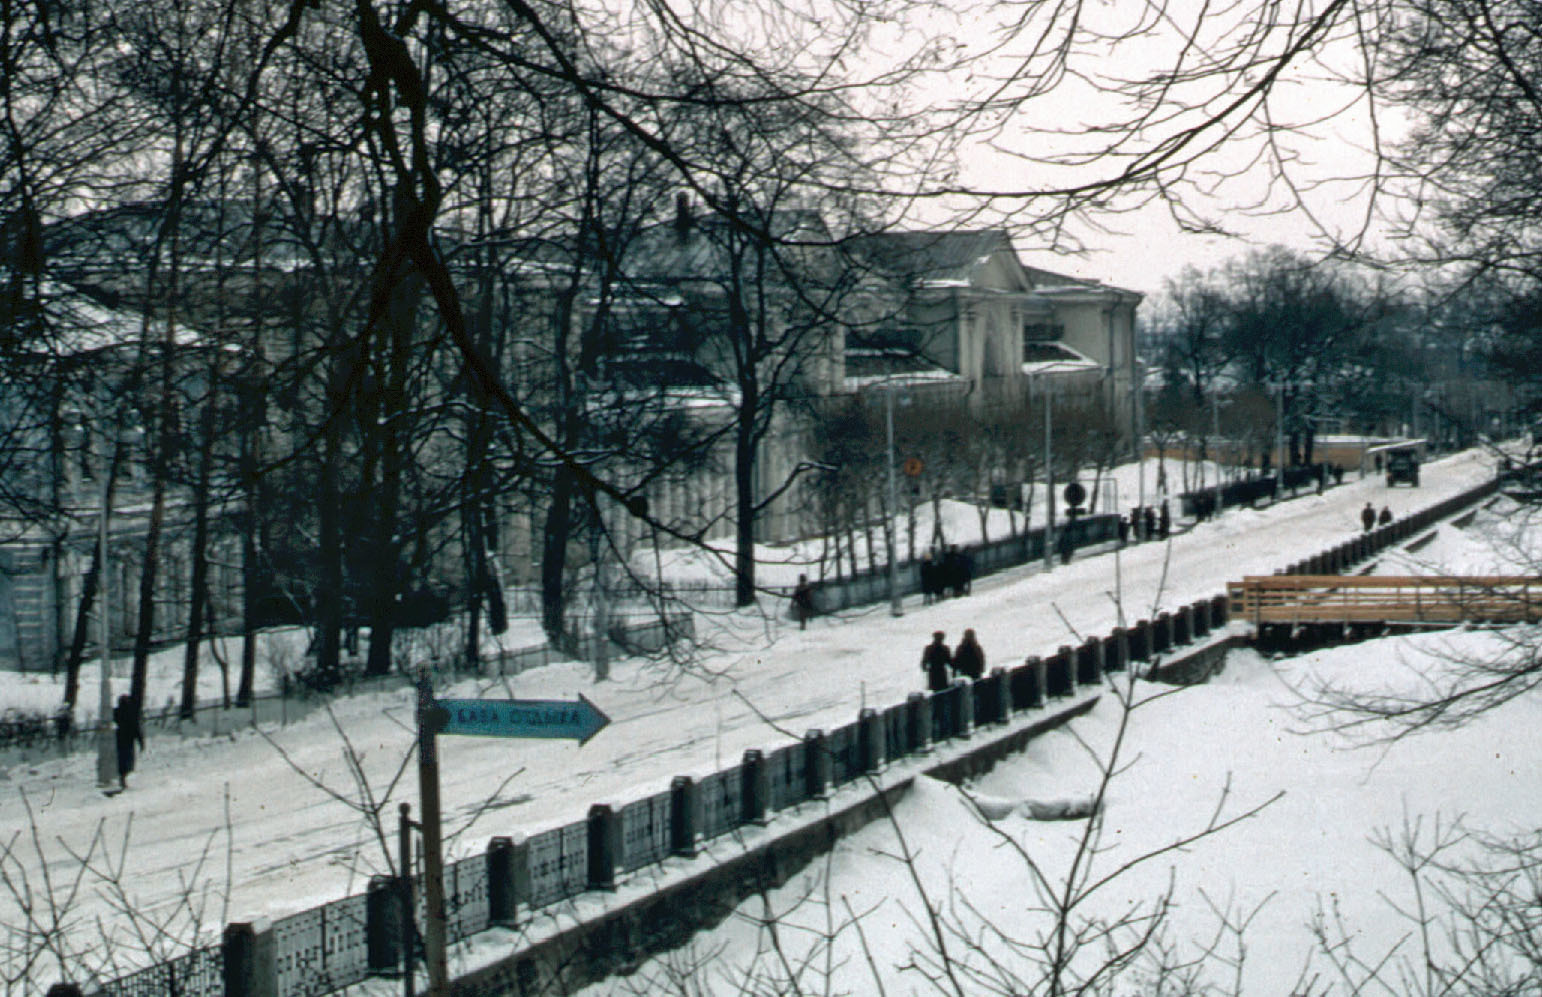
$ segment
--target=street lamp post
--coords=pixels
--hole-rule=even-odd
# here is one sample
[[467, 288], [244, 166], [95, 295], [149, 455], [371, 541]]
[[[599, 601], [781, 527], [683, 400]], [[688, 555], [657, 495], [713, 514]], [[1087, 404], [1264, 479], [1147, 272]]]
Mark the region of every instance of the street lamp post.
[[[1135, 418], [1134, 437], [1134, 457], [1137, 468], [1137, 508], [1143, 508], [1145, 503], [1144, 454], [1145, 417], [1144, 408], [1144, 365], [1136, 361], [1135, 369], [1134, 414]], [[1132, 521], [1132, 532], [1137, 528]]]
[[1044, 560], [1045, 570], [1052, 570], [1055, 545], [1055, 509], [1052, 452], [1052, 402], [1053, 394], [1051, 382], [1046, 378], [1043, 396], [1044, 406], [1044, 438], [1046, 493], [1046, 515]]
[[895, 459], [893, 400], [894, 385], [886, 381], [885, 388], [886, 428], [888, 460], [887, 478], [888, 502], [885, 531], [887, 545], [890, 615], [897, 618], [903, 615], [902, 601], [899, 592], [895, 534], [896, 530], [895, 519], [898, 510]]

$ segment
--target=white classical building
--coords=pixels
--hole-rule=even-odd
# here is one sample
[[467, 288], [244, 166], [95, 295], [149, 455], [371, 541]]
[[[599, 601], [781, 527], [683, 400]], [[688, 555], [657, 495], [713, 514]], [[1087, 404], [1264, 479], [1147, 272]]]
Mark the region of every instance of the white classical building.
[[[1005, 231], [899, 232], [867, 237], [842, 245], [843, 263], [861, 270], [837, 320], [797, 341], [806, 354], [801, 383], [811, 399], [860, 398], [901, 382], [915, 405], [962, 398], [972, 410], [1019, 405], [1044, 390], [1053, 390], [1059, 398], [1101, 403], [1133, 432], [1138, 365], [1134, 336], [1140, 293], [1024, 266]], [[813, 460], [811, 410], [785, 405], [760, 448], [756, 469], [757, 493], [769, 500], [755, 527], [759, 542], [778, 543], [813, 534], [819, 525], [810, 520], [804, 488], [784, 484]], [[642, 489], [655, 516], [682, 529], [704, 528], [713, 540], [733, 536], [735, 512], [729, 451], [720, 446], [714, 459], [692, 471], [666, 475]], [[665, 250], [654, 247], [653, 298], [688, 308], [689, 295], [668, 295], [658, 288], [712, 277], [688, 272], [691, 266], [713, 268], [713, 254], [678, 222], [661, 228]], [[677, 404], [690, 406], [699, 420], [720, 425], [735, 417], [733, 385], [698, 384], [677, 389]], [[644, 538], [641, 528], [617, 514], [611, 526], [627, 547]], [[693, 358], [705, 372], [715, 363], [701, 350]]]

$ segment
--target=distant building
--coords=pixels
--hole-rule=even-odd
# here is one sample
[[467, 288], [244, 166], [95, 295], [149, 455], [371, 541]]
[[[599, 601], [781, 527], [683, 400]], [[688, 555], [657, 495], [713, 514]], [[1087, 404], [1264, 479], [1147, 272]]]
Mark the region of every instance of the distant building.
[[[0, 419], [7, 441], [4, 500], [0, 505], [0, 669], [52, 670], [72, 638], [83, 585], [98, 546], [102, 461], [115, 450], [117, 463], [109, 533], [110, 633], [115, 646], [131, 642], [137, 626], [140, 568], [147, 525], [149, 490], [143, 463], [144, 437], [137, 424], [136, 404], [122, 396], [134, 367], [156, 352], [143, 350], [142, 340], [160, 343], [168, 330], [129, 309], [110, 308], [65, 286], [47, 285], [41, 296], [43, 334], [18, 346], [0, 380]], [[190, 519], [186, 489], [171, 486], [167, 502], [154, 639], [172, 638], [186, 625]], [[234, 513], [223, 504], [211, 511], [215, 522], [210, 585], [217, 627], [239, 609], [240, 581], [231, 528], [220, 524]], [[204, 345], [194, 330], [174, 329], [181, 389], [200, 375]], [[88, 654], [97, 650], [99, 599], [86, 632]]]

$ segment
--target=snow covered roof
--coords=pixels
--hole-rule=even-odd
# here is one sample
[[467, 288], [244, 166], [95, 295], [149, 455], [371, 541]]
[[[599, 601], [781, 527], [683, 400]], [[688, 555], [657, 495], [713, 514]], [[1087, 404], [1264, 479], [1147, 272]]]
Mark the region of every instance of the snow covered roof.
[[869, 383], [882, 380], [931, 380], [957, 378], [957, 374], [946, 369], [912, 349], [895, 347], [867, 346], [847, 348], [845, 352], [845, 371], [848, 383], [854, 382]]
[[874, 268], [913, 285], [931, 287], [969, 287], [975, 269], [1000, 251], [1016, 256], [1010, 238], [1003, 229], [981, 230], [884, 232], [853, 239], [847, 244], [854, 256], [868, 260]]
[[[144, 314], [133, 310], [109, 307], [76, 290], [50, 281], [42, 287], [42, 307], [46, 338], [33, 339], [22, 346], [37, 356], [73, 357], [125, 346], [137, 345], [146, 338], [157, 344], [163, 341], [167, 328], [164, 319], [152, 318], [147, 327]], [[179, 322], [173, 329], [174, 342], [179, 346], [192, 347], [205, 342], [199, 331]]]
[[1075, 349], [1060, 342], [1046, 341], [1025, 344], [1025, 359], [1021, 366], [1022, 373], [1030, 375], [1102, 369], [1101, 364]]

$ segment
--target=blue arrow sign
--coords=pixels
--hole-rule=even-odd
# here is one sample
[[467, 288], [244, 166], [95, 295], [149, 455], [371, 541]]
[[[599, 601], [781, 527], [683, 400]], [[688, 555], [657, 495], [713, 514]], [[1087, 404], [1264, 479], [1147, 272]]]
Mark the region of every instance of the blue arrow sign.
[[573, 738], [584, 744], [610, 722], [609, 717], [580, 693], [578, 701], [558, 700], [441, 699], [434, 702], [435, 733], [460, 735], [529, 738]]

